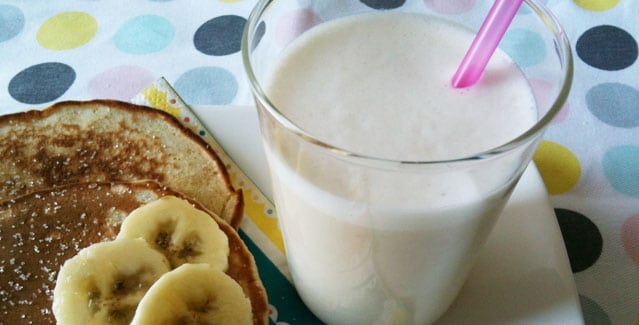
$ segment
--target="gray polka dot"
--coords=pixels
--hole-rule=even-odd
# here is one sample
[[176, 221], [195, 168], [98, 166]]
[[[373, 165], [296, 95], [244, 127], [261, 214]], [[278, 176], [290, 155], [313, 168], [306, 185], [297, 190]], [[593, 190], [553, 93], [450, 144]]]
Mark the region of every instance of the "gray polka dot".
[[586, 101], [589, 111], [601, 121], [612, 126], [624, 128], [633, 128], [639, 126], [639, 90], [630, 86], [620, 83], [602, 83], [591, 88], [586, 94]]
[[612, 324], [608, 316], [604, 310], [595, 302], [589, 298], [583, 295], [579, 295], [580, 302], [584, 316], [584, 323], [587, 325], [610, 325]]
[[73, 68], [65, 64], [56, 62], [48, 62], [34, 65], [23, 70], [14, 76], [9, 83], [8, 90], [11, 96], [18, 101], [27, 104], [40, 104], [52, 101], [60, 97], [68, 90], [75, 80], [76, 74]]
[[246, 19], [242, 17], [234, 15], [218, 16], [210, 20], [201, 25], [197, 30], [194, 36], [194, 44], [197, 50], [207, 55], [220, 56], [236, 53], [240, 51], [242, 35]]
[[405, 2], [405, 0], [360, 0], [361, 2], [370, 7], [374, 9], [382, 9], [380, 10], [389, 9], [394, 9], [403, 6]]
[[611, 71], [624, 69], [632, 65], [636, 60], [638, 56], [638, 47], [637, 42], [630, 33], [616, 26], [603, 25], [593, 27], [582, 34], [577, 41], [576, 46], [577, 55], [586, 63], [591, 66], [599, 69]]

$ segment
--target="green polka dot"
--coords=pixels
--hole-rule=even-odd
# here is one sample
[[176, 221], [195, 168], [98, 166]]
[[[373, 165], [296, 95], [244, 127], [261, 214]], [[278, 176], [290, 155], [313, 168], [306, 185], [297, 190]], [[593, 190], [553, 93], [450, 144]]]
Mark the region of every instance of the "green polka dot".
[[37, 33], [37, 40], [39, 44], [45, 48], [53, 50], [67, 50], [76, 48], [85, 44], [91, 40], [96, 35], [98, 28], [97, 20], [88, 14], [83, 12], [65, 12], [53, 16], [43, 23]]

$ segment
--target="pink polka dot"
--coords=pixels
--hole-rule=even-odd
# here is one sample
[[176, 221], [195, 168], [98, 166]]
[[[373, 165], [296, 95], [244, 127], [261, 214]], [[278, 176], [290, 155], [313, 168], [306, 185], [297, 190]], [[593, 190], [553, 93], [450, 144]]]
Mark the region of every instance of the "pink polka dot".
[[276, 40], [281, 46], [285, 46], [294, 39], [305, 31], [320, 23], [321, 19], [315, 15], [312, 11], [305, 9], [301, 10], [297, 10], [284, 15], [278, 23], [276, 30]]
[[[551, 101], [554, 97], [547, 95], [553, 93], [552, 84], [547, 81], [536, 79], [529, 80], [534, 95], [537, 101], [537, 104], [545, 109], [546, 109], [552, 104]], [[566, 102], [559, 113], [557, 114], [552, 122], [554, 124], [563, 122], [566, 118], [568, 116], [569, 108], [568, 102]]]
[[446, 14], [460, 14], [468, 11], [472, 9], [475, 4], [475, 0], [462, 0], [458, 1], [442, 0], [424, 0], [424, 4], [432, 10], [439, 13]]
[[149, 86], [155, 79], [151, 72], [143, 68], [135, 66], [118, 66], [103, 72], [97, 75], [89, 82], [88, 89], [92, 97], [97, 98], [104, 98], [128, 101], [142, 90]]
[[633, 259], [635, 263], [639, 264], [639, 215], [635, 215], [627, 219], [622, 226], [621, 233], [622, 240], [624, 248], [627, 254]]

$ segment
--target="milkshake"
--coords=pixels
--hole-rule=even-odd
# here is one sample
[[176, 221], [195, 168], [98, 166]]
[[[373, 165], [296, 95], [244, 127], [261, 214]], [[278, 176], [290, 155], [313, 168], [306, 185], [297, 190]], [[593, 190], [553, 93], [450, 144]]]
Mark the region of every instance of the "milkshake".
[[460, 158], [499, 146], [520, 135], [537, 121], [537, 112], [534, 99], [528, 83], [519, 69], [505, 53], [498, 50], [493, 57], [480, 83], [469, 89], [455, 89], [450, 86], [450, 80], [475, 35], [463, 27], [437, 18], [414, 14], [389, 13], [354, 16], [329, 22], [312, 29], [289, 45], [276, 64], [265, 88], [268, 97], [283, 114], [300, 128], [322, 141], [355, 153], [387, 159], [421, 161], [444, 160]]
[[[465, 159], [508, 143], [532, 127], [538, 120], [536, 104], [527, 80], [508, 55], [497, 50], [478, 85], [468, 89], [453, 89], [449, 81], [475, 35], [469, 30], [440, 18], [409, 13], [372, 13], [336, 19], [309, 30], [290, 44], [279, 57], [264, 82], [265, 96], [297, 130], [305, 130], [303, 135], [280, 127], [275, 119], [261, 118], [267, 156], [273, 180], [273, 189], [291, 273], [300, 296], [313, 312], [325, 322], [333, 324], [419, 324], [433, 322], [448, 308], [461, 288], [477, 252], [487, 237], [518, 177], [530, 158], [531, 145], [495, 158]], [[425, 161], [450, 161], [430, 164]]]

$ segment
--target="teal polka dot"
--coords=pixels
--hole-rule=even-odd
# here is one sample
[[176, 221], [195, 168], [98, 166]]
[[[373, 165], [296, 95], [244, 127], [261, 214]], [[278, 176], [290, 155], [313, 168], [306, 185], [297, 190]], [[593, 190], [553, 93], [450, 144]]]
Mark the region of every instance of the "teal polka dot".
[[10, 5], [4, 5], [0, 4], [0, 42], [8, 40], [14, 37], [22, 31], [25, 23], [25, 18], [23, 12], [18, 8], [14, 6]]
[[530, 30], [513, 28], [508, 30], [504, 36], [500, 44], [500, 48], [510, 55], [517, 64], [522, 67], [532, 66], [542, 62], [546, 56], [546, 47], [543, 40], [540, 35]]
[[219, 67], [200, 67], [188, 71], [181, 75], [175, 83], [175, 88], [177, 92], [181, 94], [185, 101], [190, 104], [215, 105], [221, 105], [230, 103], [236, 96], [238, 89], [238, 84], [233, 74], [227, 70]]
[[618, 191], [633, 197], [639, 198], [639, 167], [639, 146], [631, 145], [623, 145], [610, 148], [604, 155], [602, 162], [604, 173], [606, 178], [613, 188]]
[[117, 48], [124, 52], [134, 54], [144, 54], [157, 52], [168, 46], [175, 36], [175, 28], [166, 18], [154, 15], [136, 16], [124, 23], [118, 30], [114, 38], [114, 42]]

